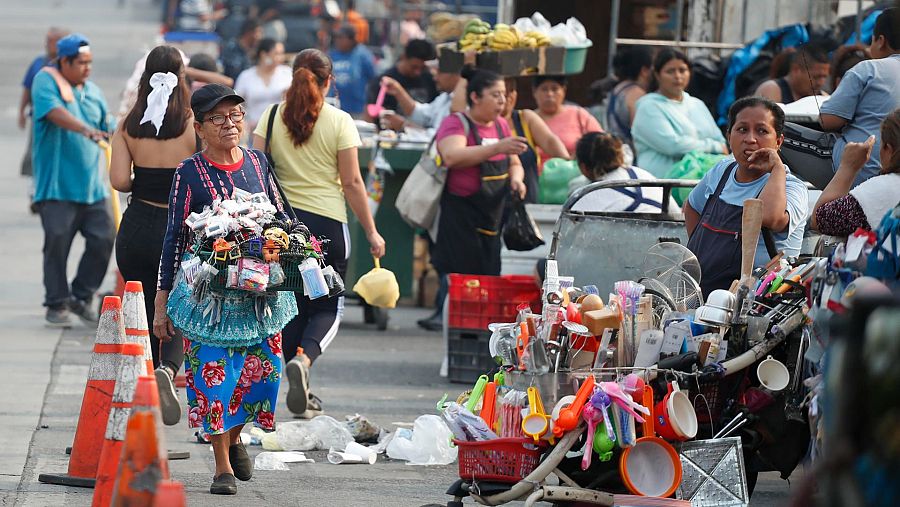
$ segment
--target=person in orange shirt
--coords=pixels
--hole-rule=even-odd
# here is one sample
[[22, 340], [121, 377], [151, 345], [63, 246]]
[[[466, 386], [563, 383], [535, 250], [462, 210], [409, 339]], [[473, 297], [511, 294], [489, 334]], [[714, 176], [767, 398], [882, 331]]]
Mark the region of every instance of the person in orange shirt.
[[360, 44], [367, 44], [369, 39], [369, 23], [360, 13], [355, 10], [355, 0], [348, 0], [345, 16], [345, 20], [355, 28], [356, 32], [356, 41]]
[[[563, 143], [569, 154], [570, 158], [574, 157], [576, 143], [586, 133], [603, 131], [598, 121], [585, 109], [575, 104], [565, 102], [567, 86], [566, 76], [539, 76], [534, 78], [533, 94], [537, 107], [535, 111], [551, 130]], [[542, 161], [550, 158], [542, 150], [538, 152]]]

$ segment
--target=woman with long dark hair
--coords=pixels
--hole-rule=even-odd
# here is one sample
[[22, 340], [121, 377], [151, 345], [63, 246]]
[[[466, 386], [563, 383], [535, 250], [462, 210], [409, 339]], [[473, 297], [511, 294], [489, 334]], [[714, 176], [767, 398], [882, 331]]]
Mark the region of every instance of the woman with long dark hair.
[[[176, 166], [196, 151], [197, 143], [189, 101], [190, 93], [180, 52], [172, 46], [158, 46], [147, 55], [145, 70], [140, 79], [137, 100], [112, 138], [112, 156], [110, 170], [111, 185], [118, 191], [131, 193], [116, 239], [116, 261], [124, 280], [136, 280], [142, 282], [148, 321], [152, 323], [155, 315], [154, 306], [157, 284], [157, 276], [166, 228], [169, 194]], [[164, 423], [175, 425], [180, 418], [181, 409], [176, 396], [173, 379], [183, 363], [183, 348], [180, 340], [162, 341], [151, 333], [150, 339]]]
[[[282, 103], [273, 105], [264, 111], [254, 133], [253, 146], [258, 149], [268, 149], [287, 199], [299, 218], [315, 236], [323, 236], [330, 240], [325, 259], [341, 276], [345, 275], [350, 249], [346, 208], [348, 204], [365, 232], [373, 257], [383, 257], [386, 245], [375, 226], [358, 163], [357, 150], [361, 143], [351, 115], [326, 103], [324, 98], [333, 83], [332, 62], [326, 54], [316, 49], [305, 49], [297, 55], [293, 64], [293, 79]], [[286, 405], [297, 417], [310, 418], [322, 413], [321, 401], [309, 392], [309, 369], [337, 335], [343, 312], [343, 297], [311, 300], [302, 294], [296, 293], [299, 315], [286, 326], [283, 332], [285, 371], [289, 385]]]
[[638, 99], [636, 111], [631, 130], [638, 166], [662, 179], [683, 156], [693, 150], [711, 153], [728, 153], [728, 148], [725, 139], [704, 103], [686, 92], [691, 76], [690, 60], [681, 52], [674, 49], [664, 49], [656, 55], [653, 66], [656, 89]]

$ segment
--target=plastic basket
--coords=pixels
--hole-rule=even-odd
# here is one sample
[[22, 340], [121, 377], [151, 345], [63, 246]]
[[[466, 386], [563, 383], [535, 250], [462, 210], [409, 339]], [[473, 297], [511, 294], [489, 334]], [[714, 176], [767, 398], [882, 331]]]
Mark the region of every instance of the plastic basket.
[[448, 326], [452, 328], [484, 330], [491, 322], [510, 322], [515, 319], [517, 306], [522, 303], [529, 303], [533, 312], [540, 311], [540, 290], [533, 277], [525, 275], [514, 275], [498, 276], [449, 274], [449, 285]]
[[448, 378], [449, 382], [471, 384], [475, 382], [480, 375], [488, 373], [497, 366], [489, 353], [489, 343], [491, 332], [486, 330], [460, 329], [449, 328], [448, 333]]
[[479, 480], [512, 483], [518, 482], [533, 472], [539, 463], [543, 445], [535, 446], [532, 440], [527, 438], [501, 438], [487, 441], [473, 442], [454, 440], [458, 450], [459, 476], [464, 480]]
[[[282, 255], [279, 262], [285, 275], [285, 282], [269, 290], [278, 291], [303, 292], [303, 286], [302, 277], [299, 266], [301, 262], [299, 259]], [[237, 260], [224, 261], [218, 260], [213, 260], [212, 265], [219, 271], [210, 282], [210, 288], [214, 290], [235, 290], [226, 288], [226, 282], [229, 264], [236, 264]]]

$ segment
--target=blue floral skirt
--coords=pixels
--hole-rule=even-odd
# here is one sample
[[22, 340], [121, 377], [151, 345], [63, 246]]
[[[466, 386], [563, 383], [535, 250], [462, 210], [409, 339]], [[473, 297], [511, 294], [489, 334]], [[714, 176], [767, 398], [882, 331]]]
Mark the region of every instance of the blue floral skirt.
[[200, 428], [207, 434], [223, 434], [234, 427], [253, 422], [262, 429], [271, 430], [275, 427], [275, 410], [282, 369], [282, 333], [277, 333], [255, 345], [224, 348], [191, 341], [187, 336], [184, 340], [185, 364], [187, 390], [189, 427]]

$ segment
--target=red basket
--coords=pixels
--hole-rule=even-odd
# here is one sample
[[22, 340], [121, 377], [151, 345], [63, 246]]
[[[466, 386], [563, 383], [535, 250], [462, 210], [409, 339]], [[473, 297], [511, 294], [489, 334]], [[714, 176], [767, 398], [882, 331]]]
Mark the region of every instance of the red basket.
[[449, 274], [449, 328], [484, 329], [492, 322], [512, 322], [516, 315], [516, 307], [522, 303], [528, 303], [534, 313], [540, 310], [540, 290], [533, 277], [525, 275], [510, 275], [500, 276]]
[[531, 438], [500, 438], [486, 441], [472, 442], [453, 440], [458, 448], [459, 476], [465, 480], [479, 480], [512, 483], [518, 482], [534, 471], [540, 461], [542, 443], [535, 447]]

